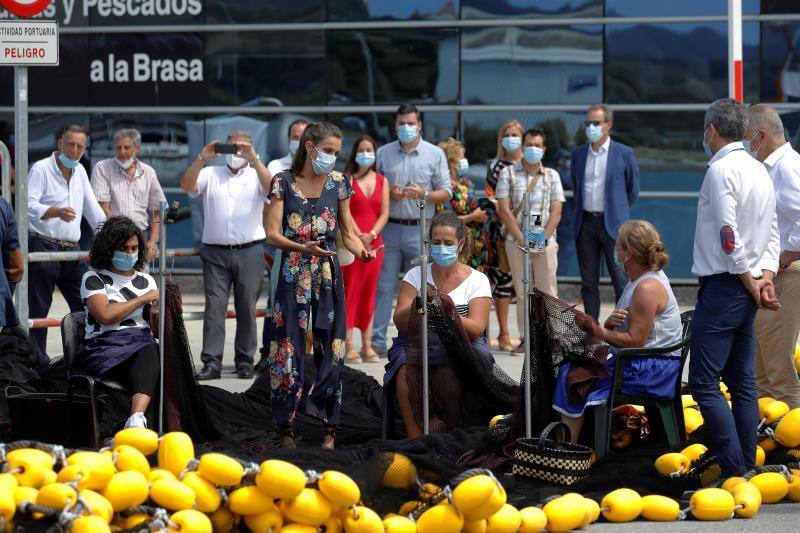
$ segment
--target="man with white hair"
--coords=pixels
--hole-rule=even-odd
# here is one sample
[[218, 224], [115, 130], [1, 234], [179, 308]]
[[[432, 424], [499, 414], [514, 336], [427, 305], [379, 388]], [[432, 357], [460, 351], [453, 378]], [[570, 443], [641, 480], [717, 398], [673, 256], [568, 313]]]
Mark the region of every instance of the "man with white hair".
[[[721, 468], [721, 479], [741, 475], [755, 467], [756, 433], [758, 422], [757, 392], [754, 375], [754, 324], [757, 308], [780, 309], [771, 279], [778, 270], [778, 232], [772, 183], [764, 167], [747, 154], [742, 141], [748, 123], [747, 110], [740, 102], [728, 98], [714, 101], [705, 112], [703, 146], [710, 160], [699, 195], [692, 272], [699, 277], [699, 289], [693, 316], [689, 370], [689, 387], [700, 408], [706, 429]], [[732, 409], [720, 390], [720, 378], [726, 383], [731, 395]]]
[[205, 302], [202, 357], [204, 366], [197, 376], [199, 380], [220, 379], [225, 339], [225, 322], [230, 291], [233, 285], [236, 316], [236, 330], [234, 346], [236, 371], [239, 378], [246, 379], [253, 377], [253, 357], [257, 347], [256, 306], [264, 271], [263, 245], [266, 239], [262, 216], [272, 177], [252, 144], [251, 134], [241, 131], [231, 131], [226, 142], [237, 145], [237, 153], [226, 155], [226, 165], [204, 167], [206, 162], [218, 156], [214, 149], [220, 141], [213, 141], [206, 145], [181, 178], [181, 187], [193, 197], [202, 196], [204, 217], [202, 258]]
[[756, 316], [755, 329], [756, 334], [755, 377], [759, 393], [787, 403], [792, 408], [800, 407], [800, 380], [794, 365], [793, 355], [800, 330], [800, 248], [800, 156], [785, 139], [782, 121], [774, 108], [762, 103], [749, 108], [749, 122], [745, 139], [749, 141], [749, 151], [756, 159], [764, 164], [772, 180], [775, 192], [778, 227], [780, 236], [780, 251], [779, 270], [774, 280], [776, 296], [780, 299], [782, 306], [778, 313], [759, 311]]
[[166, 199], [154, 169], [137, 158], [141, 147], [141, 134], [135, 129], [119, 129], [113, 136], [115, 156], [98, 162], [92, 171], [91, 184], [96, 197], [107, 217], [123, 215], [131, 219], [145, 236], [148, 262], [156, 257], [160, 218], [159, 207]]

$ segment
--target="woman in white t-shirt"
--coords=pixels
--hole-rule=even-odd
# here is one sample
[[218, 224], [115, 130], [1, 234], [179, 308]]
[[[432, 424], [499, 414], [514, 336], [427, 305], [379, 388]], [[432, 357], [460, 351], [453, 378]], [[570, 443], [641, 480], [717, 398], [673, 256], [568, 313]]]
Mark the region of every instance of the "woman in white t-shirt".
[[[451, 211], [441, 211], [432, 218], [430, 230], [431, 258], [433, 263], [428, 265], [428, 282], [451, 299], [461, 318], [461, 322], [478, 354], [491, 358], [484, 334], [488, 322], [492, 299], [491, 287], [487, 276], [460, 262], [459, 258], [468, 256], [467, 226]], [[394, 341], [388, 355], [390, 360], [384, 380], [384, 385], [396, 379], [397, 398], [402, 414], [408, 438], [422, 436], [422, 430], [415, 422], [409, 396], [409, 388], [406, 380], [405, 357], [406, 335], [412, 314], [417, 312], [414, 301], [421, 284], [421, 267], [417, 266], [407, 272], [401, 285], [393, 320], [400, 334]], [[433, 372], [447, 364], [447, 347], [435, 345], [437, 337], [430, 336], [429, 341], [429, 361]]]
[[86, 341], [76, 356], [76, 363], [93, 376], [110, 378], [123, 383], [133, 392], [130, 416], [124, 427], [146, 427], [147, 422], [144, 414], [157, 389], [159, 373], [159, 359], [157, 345], [149, 326], [152, 305], [157, 304], [159, 295], [155, 281], [150, 275], [140, 271], [146, 263], [146, 249], [142, 233], [128, 217], [120, 216], [108, 219], [97, 233], [90, 252], [90, 264], [93, 269], [85, 273], [81, 282], [81, 295], [86, 307]]

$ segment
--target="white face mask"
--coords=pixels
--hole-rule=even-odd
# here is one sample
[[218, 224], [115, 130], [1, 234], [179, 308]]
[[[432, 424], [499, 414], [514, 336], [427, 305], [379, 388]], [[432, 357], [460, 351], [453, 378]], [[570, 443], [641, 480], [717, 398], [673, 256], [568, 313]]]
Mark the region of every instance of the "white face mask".
[[245, 166], [248, 163], [245, 159], [229, 153], [226, 157], [226, 162], [227, 166], [233, 169], [237, 170]]
[[132, 157], [126, 161], [122, 162], [119, 158], [115, 158], [115, 160], [116, 164], [124, 170], [126, 170], [130, 168], [134, 163], [135, 159]]

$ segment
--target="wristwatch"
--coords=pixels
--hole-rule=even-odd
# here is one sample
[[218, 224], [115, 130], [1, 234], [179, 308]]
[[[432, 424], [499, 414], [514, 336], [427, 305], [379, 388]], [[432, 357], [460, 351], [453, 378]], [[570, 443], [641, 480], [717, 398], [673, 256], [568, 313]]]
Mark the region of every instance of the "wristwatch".
[[256, 161], [261, 159], [259, 154], [257, 152], [256, 155], [254, 159], [250, 161], [247, 162], [251, 165], [255, 164]]
[[372, 237], [373, 240], [377, 239], [377, 233], [373, 230], [372, 229], [369, 233]]

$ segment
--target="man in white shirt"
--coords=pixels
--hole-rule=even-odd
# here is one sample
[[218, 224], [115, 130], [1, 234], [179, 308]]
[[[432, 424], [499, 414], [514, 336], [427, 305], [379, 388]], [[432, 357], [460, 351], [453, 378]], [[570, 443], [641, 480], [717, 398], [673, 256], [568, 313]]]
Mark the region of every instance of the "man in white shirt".
[[300, 140], [305, 129], [309, 123], [303, 119], [297, 119], [290, 124], [288, 130], [288, 139], [289, 153], [281, 158], [270, 161], [267, 167], [271, 175], [274, 176], [280, 172], [291, 167], [292, 160], [299, 146]]
[[137, 156], [141, 147], [141, 134], [135, 129], [121, 129], [113, 134], [115, 157], [103, 160], [97, 163], [92, 172], [91, 185], [100, 205], [107, 217], [123, 215], [131, 219], [142, 232], [145, 237], [148, 261], [152, 261], [156, 255], [160, 218], [159, 207], [166, 199], [153, 168], [139, 160]]
[[[29, 252], [76, 251], [81, 234], [80, 225], [84, 216], [95, 233], [106, 217], [95, 197], [86, 172], [80, 161], [86, 149], [87, 137], [86, 131], [80, 126], [72, 125], [65, 129], [58, 144], [58, 150], [49, 157], [33, 163], [28, 175], [28, 206]], [[80, 311], [85, 309], [79, 293], [81, 280], [88, 267], [82, 262], [70, 261], [49, 261], [29, 263], [29, 310], [31, 318], [45, 318], [49, 312], [52, 301], [53, 290], [57, 286], [67, 302], [71, 311]], [[38, 328], [33, 330], [32, 336], [39, 353], [39, 364], [46, 365], [48, 361], [46, 354], [47, 328]]]
[[775, 193], [777, 217], [780, 240], [780, 251], [779, 271], [774, 279], [775, 293], [782, 303], [779, 312], [757, 311], [755, 327], [756, 335], [755, 377], [760, 396], [768, 396], [787, 403], [792, 408], [800, 408], [800, 380], [794, 365], [793, 355], [800, 330], [800, 248], [800, 156], [785, 139], [782, 121], [775, 109], [767, 105], [759, 104], [750, 108], [748, 129], [744, 139], [749, 140], [749, 152], [764, 164], [772, 180]]
[[263, 245], [266, 238], [262, 218], [271, 176], [253, 147], [250, 133], [239, 131], [231, 131], [226, 142], [238, 145], [237, 154], [226, 155], [226, 165], [203, 167], [207, 161], [216, 157], [215, 147], [220, 141], [213, 141], [204, 147], [196, 160], [184, 173], [181, 180], [181, 187], [193, 197], [202, 196], [204, 217], [202, 258], [205, 299], [202, 358], [204, 366], [197, 376], [199, 380], [219, 379], [221, 371], [225, 337], [225, 322], [230, 290], [233, 285], [237, 327], [234, 346], [236, 371], [239, 378], [247, 379], [253, 376], [253, 357], [257, 347], [256, 304], [264, 271]]
[[[689, 386], [703, 416], [706, 429], [722, 469], [721, 479], [740, 475], [755, 467], [756, 433], [758, 422], [757, 392], [754, 375], [755, 315], [759, 307], [778, 310], [780, 306], [776, 298], [772, 278], [778, 270], [779, 243], [773, 186], [766, 169], [749, 155], [740, 141], [744, 136], [748, 120], [746, 106], [732, 99], [721, 99], [711, 104], [705, 115], [703, 143], [710, 160], [699, 196], [693, 257], [693, 273], [699, 277], [699, 289], [693, 317], [689, 377]], [[720, 378], [726, 383], [731, 394], [732, 410], [720, 390]]]

